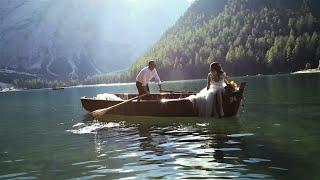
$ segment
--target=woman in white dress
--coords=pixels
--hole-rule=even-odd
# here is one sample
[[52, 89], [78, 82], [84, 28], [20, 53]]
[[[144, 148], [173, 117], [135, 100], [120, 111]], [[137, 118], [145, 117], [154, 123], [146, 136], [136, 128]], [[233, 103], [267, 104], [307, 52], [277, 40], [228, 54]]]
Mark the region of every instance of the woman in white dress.
[[[226, 74], [222, 69], [219, 63], [214, 62], [210, 64], [210, 71], [208, 74], [207, 83], [207, 87], [203, 89], [198, 93], [195, 95], [188, 97], [197, 107], [198, 109], [199, 116], [206, 117], [211, 117], [212, 113], [212, 109], [213, 110], [214, 116], [217, 117], [224, 117], [222, 94], [225, 86], [224, 82], [228, 83], [227, 79]], [[219, 112], [218, 114], [218, 109], [216, 106], [216, 101], [219, 107]]]

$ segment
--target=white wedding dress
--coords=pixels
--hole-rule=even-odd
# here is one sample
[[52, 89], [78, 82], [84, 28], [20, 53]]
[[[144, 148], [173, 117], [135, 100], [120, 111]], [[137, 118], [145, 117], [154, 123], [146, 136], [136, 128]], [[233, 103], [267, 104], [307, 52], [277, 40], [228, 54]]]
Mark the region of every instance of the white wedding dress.
[[[210, 87], [207, 91], [207, 86], [198, 93], [196, 95], [192, 95], [186, 98], [189, 99], [195, 105], [198, 110], [198, 115], [202, 117], [211, 117], [212, 113], [212, 109], [214, 112], [214, 117], [218, 117], [217, 109], [215, 101], [216, 96], [218, 98], [217, 100], [219, 105], [220, 113], [219, 111], [220, 116], [224, 116], [224, 114], [222, 106], [222, 93], [226, 85], [224, 82], [226, 75], [224, 72], [220, 77], [218, 82], [214, 81], [214, 77], [210, 72], [208, 75], [208, 80], [210, 80]], [[218, 94], [217, 95], [217, 96], [214, 95]]]

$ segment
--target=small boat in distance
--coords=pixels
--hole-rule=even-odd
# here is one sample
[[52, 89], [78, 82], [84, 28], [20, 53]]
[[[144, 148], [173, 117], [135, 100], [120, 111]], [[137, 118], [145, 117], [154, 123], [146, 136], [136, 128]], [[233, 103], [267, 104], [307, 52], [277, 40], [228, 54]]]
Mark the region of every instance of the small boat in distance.
[[[131, 116], [162, 116], [166, 117], [179, 116], [198, 116], [198, 110], [190, 100], [185, 98], [195, 93], [159, 93], [157, 94], [150, 94], [141, 99], [135, 100], [127, 103], [115, 108], [108, 112], [109, 114]], [[81, 98], [81, 102], [83, 107], [86, 111], [91, 112], [96, 110], [110, 107], [129, 99], [138, 96], [137, 94], [114, 94], [123, 100], [101, 100], [92, 98], [84, 97]], [[239, 109], [246, 83], [242, 82], [239, 89], [233, 92], [223, 94], [223, 107], [225, 115], [224, 117], [228, 117], [235, 116]]]
[[66, 88], [63, 87], [56, 87], [52, 88], [52, 90], [62, 90]]

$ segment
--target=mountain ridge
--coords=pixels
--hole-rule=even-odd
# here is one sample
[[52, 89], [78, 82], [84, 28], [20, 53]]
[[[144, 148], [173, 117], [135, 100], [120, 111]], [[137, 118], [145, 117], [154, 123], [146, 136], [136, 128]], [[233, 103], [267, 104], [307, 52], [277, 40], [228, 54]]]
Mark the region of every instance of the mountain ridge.
[[[130, 65], [137, 54], [134, 52], [136, 48], [131, 44], [125, 44], [114, 42], [108, 42], [99, 37], [99, 33], [97, 13], [101, 9], [97, 9], [97, 5], [92, 5], [87, 1], [81, 1], [82, 5], [77, 1], [72, 0], [68, 1], [61, 1], [1, 1], [2, 12], [0, 15], [1, 19], [0, 38], [1, 55], [0, 64], [0, 68], [20, 72], [33, 73], [44, 78], [69, 79], [82, 79], [89, 75], [104, 72], [110, 72], [116, 70], [125, 68]], [[118, 59], [118, 63], [112, 63], [114, 58]], [[74, 11], [69, 14], [68, 11]], [[81, 16], [81, 21], [78, 20]]]
[[[186, 6], [188, 2], [180, 3], [173, 3], [169, 1], [142, 2], [123, 0], [116, 1], [58, 0], [43, 0], [39, 1], [19, 0], [2, 0], [0, 3], [0, 70], [21, 73], [29, 73], [36, 74], [38, 78], [67, 81], [72, 80], [82, 80], [90, 75], [117, 71], [127, 69], [141, 53], [145, 51], [147, 45], [159, 38], [160, 32], [174, 21], [171, 20], [176, 18]], [[158, 15], [162, 9], [169, 15], [160, 16], [157, 22], [153, 22], [152, 18]], [[178, 4], [183, 5], [177, 10], [172, 6]], [[149, 16], [145, 17], [144, 13], [149, 13]], [[147, 30], [143, 33], [141, 30]]]

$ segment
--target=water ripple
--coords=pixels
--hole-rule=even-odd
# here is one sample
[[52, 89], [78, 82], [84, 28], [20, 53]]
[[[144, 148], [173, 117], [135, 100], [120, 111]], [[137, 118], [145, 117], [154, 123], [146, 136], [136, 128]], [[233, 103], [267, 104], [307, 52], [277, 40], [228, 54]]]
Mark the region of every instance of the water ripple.
[[26, 175], [28, 173], [23, 172], [21, 173], [12, 173], [4, 175], [0, 175], [0, 178], [14, 178], [14, 177]]
[[255, 134], [251, 133], [239, 133], [241, 134], [236, 134], [226, 135], [229, 137], [241, 137], [252, 136]]
[[250, 158], [246, 160], [242, 160], [245, 162], [250, 163], [255, 163], [266, 162], [270, 162], [271, 160], [259, 158]]
[[72, 126], [74, 127], [78, 127], [78, 129], [67, 130], [67, 132], [71, 132], [75, 134], [88, 134], [95, 133], [99, 130], [105, 129], [106, 128], [110, 128], [119, 127], [120, 125], [120, 123], [105, 123], [95, 122], [89, 125], [86, 125], [82, 123], [78, 123]]

